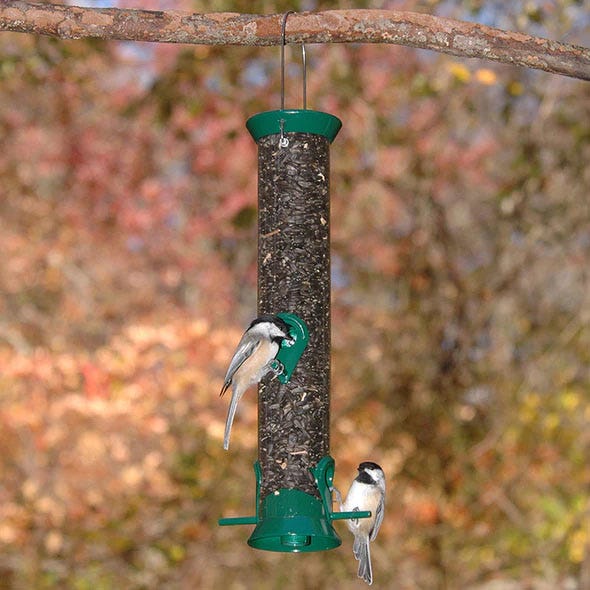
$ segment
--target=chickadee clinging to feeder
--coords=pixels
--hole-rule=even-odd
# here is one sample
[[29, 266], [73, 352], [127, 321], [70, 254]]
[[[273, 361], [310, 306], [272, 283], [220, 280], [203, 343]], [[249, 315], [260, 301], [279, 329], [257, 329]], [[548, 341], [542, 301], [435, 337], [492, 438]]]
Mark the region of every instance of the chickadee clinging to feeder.
[[264, 314], [255, 319], [250, 325], [242, 337], [230, 363], [220, 394], [222, 397], [231, 384], [232, 388], [232, 395], [226, 421], [224, 439], [224, 450], [228, 449], [231, 430], [238, 404], [245, 391], [258, 382], [271, 371], [276, 371], [273, 367], [272, 362], [278, 353], [282, 340], [286, 339], [290, 340], [288, 326], [280, 317], [270, 314]]
[[351, 519], [346, 520], [349, 530], [354, 534], [353, 553], [354, 557], [359, 561], [358, 572], [358, 577], [364, 580], [370, 586], [373, 580], [369, 545], [376, 537], [384, 517], [385, 487], [385, 477], [382, 468], [374, 462], [361, 462], [358, 468], [358, 475], [352, 482], [345, 501], [343, 503], [340, 492], [334, 487], [334, 491], [341, 511], [371, 511], [371, 518]]

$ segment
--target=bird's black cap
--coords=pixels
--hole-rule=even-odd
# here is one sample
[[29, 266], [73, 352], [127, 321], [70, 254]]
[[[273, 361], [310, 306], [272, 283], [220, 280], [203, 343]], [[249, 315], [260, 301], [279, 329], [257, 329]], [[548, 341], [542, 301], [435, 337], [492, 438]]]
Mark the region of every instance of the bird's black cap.
[[367, 461], [367, 462], [361, 462], [358, 468], [358, 471], [362, 471], [366, 469], [378, 469], [382, 470], [382, 468], [377, 464], [376, 463]]
[[252, 328], [254, 325], [267, 322], [275, 324], [278, 327], [287, 335], [289, 334], [289, 327], [284, 320], [275, 315], [271, 314], [262, 314], [252, 321], [248, 329]]

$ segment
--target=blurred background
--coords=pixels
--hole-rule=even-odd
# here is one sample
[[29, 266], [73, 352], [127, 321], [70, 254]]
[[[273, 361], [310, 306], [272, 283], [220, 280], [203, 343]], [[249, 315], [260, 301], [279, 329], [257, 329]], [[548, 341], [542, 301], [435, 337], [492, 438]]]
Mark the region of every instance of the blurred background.
[[[361, 588], [345, 524], [335, 524], [344, 544], [334, 551], [306, 555], [272, 554], [247, 548], [250, 527], [217, 527], [218, 517], [253, 514], [256, 447], [256, 394], [252, 391], [243, 399], [228, 454], [221, 449], [227, 401], [218, 397], [226, 367], [240, 334], [256, 313], [256, 243], [257, 153], [244, 121], [257, 112], [279, 108], [279, 49], [59, 40], [5, 32], [0, 37], [0, 583], [0, 589], [274, 589]], [[361, 460], [380, 462], [389, 478], [386, 518], [372, 550], [375, 589], [590, 589], [590, 328], [590, 87], [587, 83], [544, 73], [395, 46], [309, 45], [308, 49], [308, 106], [339, 116], [344, 126], [332, 147], [333, 376], [331, 437], [337, 485], [345, 492]], [[113, 0], [71, 2], [78, 5], [259, 13], [361, 7], [413, 10], [463, 19], [590, 46], [590, 11], [586, 2], [570, 0], [279, 1]], [[301, 106], [300, 51], [287, 50], [287, 107]]]

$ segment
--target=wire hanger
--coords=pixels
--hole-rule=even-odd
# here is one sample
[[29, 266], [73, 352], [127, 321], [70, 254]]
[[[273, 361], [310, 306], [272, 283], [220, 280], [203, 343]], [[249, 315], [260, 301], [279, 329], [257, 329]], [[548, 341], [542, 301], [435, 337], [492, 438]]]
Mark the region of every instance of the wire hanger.
[[[286, 25], [288, 16], [295, 13], [295, 11], [287, 11], [283, 17], [281, 33], [282, 38], [281, 49], [281, 110], [284, 110], [285, 106], [285, 56], [286, 34]], [[303, 96], [303, 110], [307, 109], [306, 69], [307, 71], [306, 62], [306, 55], [305, 46], [302, 42], [301, 46], [302, 50], [302, 74]]]

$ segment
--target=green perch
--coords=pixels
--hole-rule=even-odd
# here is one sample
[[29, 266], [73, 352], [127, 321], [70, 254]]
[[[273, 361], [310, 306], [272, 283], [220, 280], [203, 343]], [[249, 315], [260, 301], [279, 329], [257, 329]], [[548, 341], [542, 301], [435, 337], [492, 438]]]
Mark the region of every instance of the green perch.
[[260, 465], [257, 461], [254, 467], [256, 478], [256, 516], [225, 518], [219, 519], [219, 526], [244, 525], [257, 525], [248, 540], [249, 545], [258, 549], [280, 552], [311, 552], [327, 550], [337, 547], [342, 543], [331, 523], [335, 520], [367, 518], [371, 516], [371, 511], [332, 512], [332, 495], [335, 464], [332, 457], [326, 456], [311, 470], [321, 499], [296, 489], [280, 489], [266, 496], [261, 503], [260, 496], [262, 473]]

